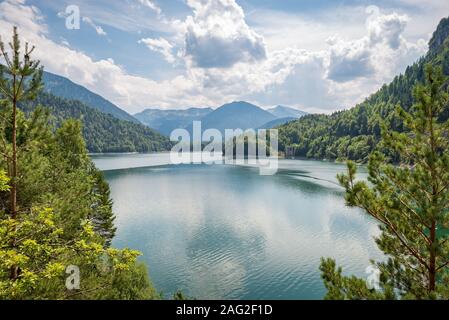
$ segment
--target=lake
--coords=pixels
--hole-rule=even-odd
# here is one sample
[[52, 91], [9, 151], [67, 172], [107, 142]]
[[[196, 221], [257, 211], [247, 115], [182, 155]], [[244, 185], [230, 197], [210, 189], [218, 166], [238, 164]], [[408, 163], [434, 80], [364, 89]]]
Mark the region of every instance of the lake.
[[319, 161], [297, 160], [281, 160], [279, 172], [273, 176], [260, 176], [257, 168], [226, 165], [168, 165], [168, 154], [118, 154], [114, 155], [92, 155], [97, 167], [104, 171], [110, 185], [116, 216], [117, 235], [112, 245], [120, 248], [127, 247], [139, 250], [143, 253], [142, 259], [149, 267], [150, 276], [156, 288], [168, 298], [179, 289], [186, 295], [200, 299], [322, 299], [326, 291], [320, 277], [319, 267], [320, 257], [334, 257], [346, 273], [366, 277], [365, 271], [371, 259], [381, 259], [381, 255], [372, 238], [379, 233], [376, 223], [360, 210], [346, 207], [343, 198], [343, 190], [336, 184], [336, 174], [345, 170], [345, 165]]

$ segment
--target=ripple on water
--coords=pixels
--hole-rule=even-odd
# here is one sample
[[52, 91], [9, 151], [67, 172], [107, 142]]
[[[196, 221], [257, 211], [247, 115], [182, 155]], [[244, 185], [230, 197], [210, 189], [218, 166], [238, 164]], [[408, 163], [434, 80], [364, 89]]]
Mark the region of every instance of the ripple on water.
[[[272, 177], [260, 177], [257, 170], [248, 170], [244, 168], [220, 166], [192, 166], [118, 170], [105, 172], [110, 184], [118, 230], [114, 246], [135, 248], [143, 252], [142, 260], [149, 265], [151, 278], [158, 290], [163, 291], [167, 298], [179, 288], [190, 297], [214, 299], [321, 299], [325, 292], [318, 268], [321, 257], [334, 257], [347, 272], [363, 275], [369, 259], [381, 257], [372, 239], [374, 222], [368, 219], [356, 210], [346, 208], [340, 192], [331, 183], [339, 169], [344, 167], [321, 162], [288, 161], [288, 171]], [[112, 158], [103, 160], [109, 167], [113, 167]], [[120, 159], [120, 165], [126, 164], [126, 159]]]

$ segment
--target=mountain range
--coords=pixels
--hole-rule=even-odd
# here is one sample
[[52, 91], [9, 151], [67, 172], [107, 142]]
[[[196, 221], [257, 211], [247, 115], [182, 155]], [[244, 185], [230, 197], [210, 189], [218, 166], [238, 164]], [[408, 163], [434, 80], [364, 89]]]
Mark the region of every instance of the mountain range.
[[191, 108], [184, 110], [173, 110], [147, 109], [133, 116], [143, 123], [163, 134], [168, 135], [175, 129], [182, 128], [192, 131], [192, 121], [201, 121], [203, 130], [213, 128], [220, 130], [222, 132], [226, 129], [255, 129], [262, 128], [269, 129], [299, 118], [308, 113], [290, 107], [280, 106], [265, 110], [253, 104], [242, 101], [231, 102], [216, 109], [208, 108]]
[[167, 136], [175, 129], [180, 128], [185, 128], [194, 121], [202, 118], [212, 112], [214, 110], [211, 108], [190, 108], [183, 110], [173, 110], [151, 109], [147, 109], [141, 112], [134, 115], [134, 117], [144, 124]]
[[168, 150], [171, 144], [166, 136], [175, 128], [185, 128], [191, 130], [192, 121], [201, 119], [203, 131], [208, 128], [225, 129], [269, 128], [279, 127], [279, 144], [281, 151], [288, 151], [297, 156], [325, 159], [351, 159], [364, 162], [380, 141], [381, 123], [385, 122], [391, 128], [399, 131], [403, 129], [403, 125], [394, 114], [395, 105], [399, 104], [408, 111], [413, 105], [413, 89], [416, 84], [424, 82], [424, 65], [429, 64], [441, 67], [446, 75], [449, 75], [449, 19], [445, 18], [440, 22], [429, 43], [429, 52], [391, 82], [369, 97], [362, 103], [349, 110], [337, 112], [331, 115], [307, 114], [299, 110], [283, 106], [279, 106], [266, 110], [244, 101], [239, 101], [226, 104], [216, 109], [206, 108], [192, 108], [184, 110], [172, 110], [148, 109], [133, 116], [102, 97], [66, 78], [46, 72], [44, 76], [45, 89], [35, 101], [20, 106], [28, 114], [40, 104], [48, 108], [52, 115], [52, 120], [57, 126], [66, 118], [78, 118], [84, 123], [83, 133], [90, 152], [143, 152]]
[[[32, 112], [40, 104], [50, 111], [52, 121], [57, 128], [64, 119], [73, 118], [81, 120], [83, 124], [83, 134], [89, 151], [98, 153], [107, 152], [148, 152], [169, 150], [171, 146], [168, 136], [175, 128], [184, 128], [191, 130], [192, 122], [196, 120], [202, 120], [203, 129], [216, 128], [222, 131], [226, 129], [270, 128], [296, 119], [302, 116], [304, 112], [288, 107], [278, 106], [266, 111], [259, 107], [246, 102], [235, 102], [224, 105], [216, 109], [208, 108], [191, 108], [184, 110], [147, 109], [133, 116], [99, 95], [78, 84], [64, 77], [47, 72], [43, 73], [44, 91], [39, 94], [36, 100], [22, 105], [21, 108], [27, 113]], [[282, 117], [286, 114], [290, 117]]]
[[129, 114], [101, 96], [66, 78], [49, 72], [44, 72], [43, 79], [45, 85], [44, 90], [46, 93], [69, 100], [77, 100], [86, 106], [119, 119], [139, 124], [141, 123], [165, 136], [169, 136], [174, 129], [181, 128], [189, 129], [194, 121], [202, 120], [204, 128], [216, 128], [221, 131], [226, 128], [233, 129], [264, 128], [268, 129], [288, 122], [301, 117], [306, 114], [305, 112], [285, 106], [279, 106], [266, 110], [246, 102], [235, 102], [224, 105], [216, 109], [195, 107], [182, 110], [147, 109], [133, 116]]

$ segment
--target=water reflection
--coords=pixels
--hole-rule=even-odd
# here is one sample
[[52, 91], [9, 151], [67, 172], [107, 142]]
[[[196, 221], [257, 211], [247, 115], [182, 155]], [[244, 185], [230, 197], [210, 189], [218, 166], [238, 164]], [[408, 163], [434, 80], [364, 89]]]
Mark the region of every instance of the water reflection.
[[[156, 286], [168, 295], [180, 288], [188, 295], [200, 298], [255, 299], [321, 299], [325, 291], [318, 270], [320, 257], [334, 256], [347, 272], [363, 275], [369, 259], [381, 257], [371, 237], [378, 232], [375, 224], [359, 211], [345, 207], [341, 189], [335, 185], [335, 175], [343, 170], [345, 166], [320, 162], [287, 160], [280, 163], [282, 169], [274, 176], [259, 176], [257, 169], [245, 167], [197, 165], [163, 166], [107, 171], [106, 176], [111, 186], [118, 229], [115, 245], [120, 247], [129, 246], [144, 252], [143, 258], [150, 267], [150, 274]], [[117, 156], [120, 167], [126, 162], [126, 156]]]

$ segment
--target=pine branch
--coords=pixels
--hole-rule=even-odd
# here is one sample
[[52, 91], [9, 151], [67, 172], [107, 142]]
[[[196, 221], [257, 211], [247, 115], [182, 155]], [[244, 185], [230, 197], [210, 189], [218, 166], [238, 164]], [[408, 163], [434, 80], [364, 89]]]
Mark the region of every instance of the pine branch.
[[386, 216], [381, 214], [374, 211], [374, 209], [369, 207], [362, 202], [356, 195], [359, 204], [358, 206], [366, 211], [374, 218], [383, 224], [393, 232], [401, 243], [408, 251], [411, 255], [417, 259], [427, 270], [430, 270], [430, 267], [421, 255], [410, 246], [402, 237], [395, 226]]
[[442, 265], [436, 268], [436, 271], [438, 271], [444, 268], [445, 266], [446, 268], [449, 264], [449, 260]]

